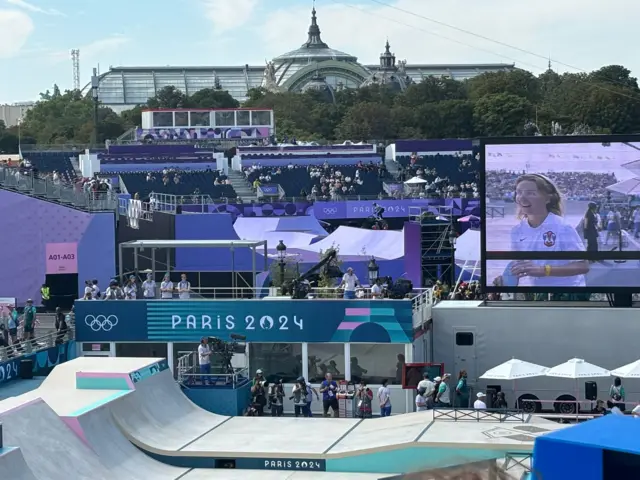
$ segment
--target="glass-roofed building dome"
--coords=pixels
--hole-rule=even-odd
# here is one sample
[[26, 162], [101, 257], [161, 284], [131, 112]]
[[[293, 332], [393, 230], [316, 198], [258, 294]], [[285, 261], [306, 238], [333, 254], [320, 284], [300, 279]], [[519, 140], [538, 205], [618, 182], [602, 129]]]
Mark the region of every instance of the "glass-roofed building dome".
[[291, 91], [303, 91], [306, 84], [317, 80], [314, 78], [321, 72], [326, 84], [333, 88], [357, 88], [371, 73], [359, 63], [357, 57], [329, 47], [321, 38], [321, 32], [317, 22], [315, 7], [312, 11], [311, 24], [308, 29], [308, 40], [297, 49], [274, 58], [272, 62], [274, 70], [275, 82], [284, 89]]

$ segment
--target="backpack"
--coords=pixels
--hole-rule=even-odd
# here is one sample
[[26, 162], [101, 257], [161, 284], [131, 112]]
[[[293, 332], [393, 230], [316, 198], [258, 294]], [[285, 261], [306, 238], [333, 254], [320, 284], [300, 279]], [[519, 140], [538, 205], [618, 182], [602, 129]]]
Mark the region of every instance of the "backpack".
[[305, 390], [301, 389], [297, 389], [293, 394], [294, 404], [298, 406], [305, 405], [307, 404], [306, 399], [306, 394]]

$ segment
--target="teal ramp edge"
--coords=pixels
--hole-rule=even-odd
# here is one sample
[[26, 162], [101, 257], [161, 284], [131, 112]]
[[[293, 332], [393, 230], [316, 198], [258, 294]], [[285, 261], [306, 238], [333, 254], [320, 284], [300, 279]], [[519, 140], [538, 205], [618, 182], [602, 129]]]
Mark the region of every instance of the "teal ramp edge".
[[128, 376], [116, 377], [104, 377], [76, 376], [76, 388], [79, 389], [102, 390], [131, 390], [130, 380]]
[[326, 466], [326, 472], [365, 473], [396, 473], [401, 465], [404, 472], [415, 472], [435, 468], [444, 468], [472, 462], [504, 458], [506, 451], [493, 449], [458, 449], [450, 447], [438, 447], [424, 446], [393, 449], [351, 456], [345, 456], [341, 458], [332, 458], [332, 454], [327, 455]]

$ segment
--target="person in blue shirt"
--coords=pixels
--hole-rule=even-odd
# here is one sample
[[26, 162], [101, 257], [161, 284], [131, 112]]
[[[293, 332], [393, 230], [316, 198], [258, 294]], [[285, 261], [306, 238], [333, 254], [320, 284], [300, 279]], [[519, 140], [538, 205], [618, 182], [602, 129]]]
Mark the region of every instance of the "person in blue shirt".
[[329, 408], [331, 408], [334, 417], [338, 417], [338, 403], [336, 395], [338, 390], [337, 383], [332, 379], [332, 375], [330, 373], [326, 373], [325, 379], [322, 383], [320, 388], [320, 392], [323, 396], [323, 413], [324, 417], [329, 417]]

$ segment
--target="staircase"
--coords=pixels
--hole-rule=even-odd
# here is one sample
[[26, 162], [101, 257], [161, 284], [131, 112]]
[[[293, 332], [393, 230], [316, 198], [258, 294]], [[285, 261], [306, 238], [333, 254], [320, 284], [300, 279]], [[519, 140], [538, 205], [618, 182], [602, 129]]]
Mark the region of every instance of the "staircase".
[[236, 193], [241, 198], [243, 202], [247, 202], [249, 203], [256, 200], [256, 195], [247, 181], [243, 173], [230, 169], [227, 174]]

